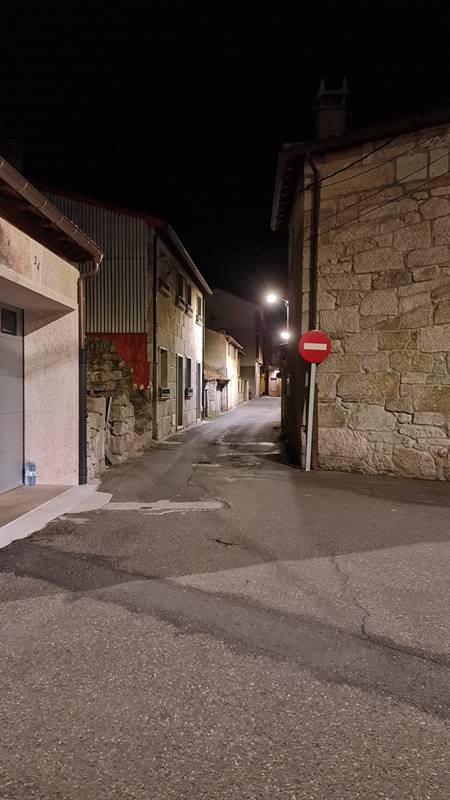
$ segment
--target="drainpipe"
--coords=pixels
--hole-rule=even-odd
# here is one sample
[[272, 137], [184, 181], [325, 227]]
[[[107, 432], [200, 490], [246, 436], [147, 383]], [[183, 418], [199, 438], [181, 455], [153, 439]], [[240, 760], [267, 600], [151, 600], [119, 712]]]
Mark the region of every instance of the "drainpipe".
[[318, 243], [319, 227], [320, 205], [320, 174], [316, 165], [308, 153], [306, 158], [313, 172], [314, 177], [313, 186], [313, 201], [311, 231], [310, 254], [310, 281], [309, 304], [309, 327], [311, 330], [317, 328], [317, 281]]
[[86, 355], [85, 312], [85, 284], [86, 280], [93, 277], [98, 273], [103, 256], [99, 255], [94, 261], [94, 267], [90, 272], [80, 273], [78, 280], [78, 299], [79, 321], [79, 485], [87, 484], [88, 473], [87, 468], [87, 423], [86, 382], [86, 366], [87, 362]]
[[[309, 328], [312, 330], [317, 328], [317, 295], [318, 273], [318, 245], [319, 229], [320, 207], [320, 190], [321, 182], [319, 170], [314, 162], [308, 153], [306, 158], [313, 172], [314, 177], [313, 184], [313, 202], [311, 228], [310, 255], [310, 280], [309, 303]], [[312, 468], [317, 470], [318, 466], [318, 394], [316, 390], [313, 414], [312, 441]], [[311, 366], [309, 372], [309, 384], [311, 380]]]
[[152, 249], [152, 438], [156, 441], [158, 433], [157, 417], [158, 399], [158, 385], [158, 367], [157, 358], [158, 354], [157, 345], [157, 289], [158, 273], [157, 264], [158, 266], [157, 251], [158, 243], [157, 232], [153, 228]]

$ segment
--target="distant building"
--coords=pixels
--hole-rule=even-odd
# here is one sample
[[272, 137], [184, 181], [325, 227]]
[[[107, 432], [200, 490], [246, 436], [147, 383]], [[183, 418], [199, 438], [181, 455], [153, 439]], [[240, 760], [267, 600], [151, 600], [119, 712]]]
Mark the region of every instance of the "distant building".
[[231, 336], [223, 332], [206, 329], [205, 334], [205, 354], [206, 416], [219, 412], [231, 410], [237, 406], [239, 402], [243, 402], [244, 389], [242, 386], [242, 401], [239, 397], [240, 383], [240, 362], [243, 357], [243, 350], [241, 345]]
[[274, 231], [290, 226], [290, 303], [291, 337], [283, 365], [284, 383], [283, 424], [293, 457], [304, 464], [306, 400], [308, 389], [308, 368], [295, 351], [298, 338], [306, 329], [319, 327], [332, 337], [332, 355], [318, 368], [317, 463], [322, 468], [444, 479], [450, 479], [450, 214], [450, 113], [448, 109], [352, 133], [345, 133], [346, 86], [334, 93], [321, 86], [318, 107], [318, 141], [284, 145], [279, 157], [272, 221]]
[[264, 342], [264, 318], [262, 310], [259, 306], [222, 289], [215, 289], [206, 304], [206, 323], [208, 328], [217, 331], [225, 331], [231, 335], [239, 342], [243, 349], [242, 356], [240, 360], [240, 378], [248, 380], [250, 398], [259, 397], [261, 390], [261, 376], [264, 381], [264, 372], [263, 368], [264, 358], [263, 348]]
[[83, 446], [86, 436], [83, 398], [79, 397], [81, 329], [79, 312], [80, 272], [71, 262], [88, 263], [87, 272], [99, 267], [102, 256], [101, 249], [4, 160], [0, 160], [0, 494], [24, 484], [25, 464], [33, 464], [36, 468], [26, 470], [29, 477], [40, 485], [69, 486], [85, 481], [86, 464]]
[[58, 190], [48, 189], [46, 195], [66, 215], [100, 242], [105, 255], [102, 271], [88, 284], [86, 299], [86, 327], [88, 335], [88, 405], [90, 474], [100, 474], [107, 463], [114, 465], [141, 451], [154, 439], [161, 439], [203, 418], [203, 368], [204, 300], [211, 292], [205, 280], [171, 226], [163, 220], [149, 215]]
[[266, 343], [265, 350], [266, 356], [265, 360], [266, 364], [266, 373], [265, 371], [266, 383], [265, 392], [268, 396], [275, 397], [281, 397], [282, 389], [282, 385], [280, 369], [280, 348], [282, 344], [279, 331], [273, 325], [266, 329]]

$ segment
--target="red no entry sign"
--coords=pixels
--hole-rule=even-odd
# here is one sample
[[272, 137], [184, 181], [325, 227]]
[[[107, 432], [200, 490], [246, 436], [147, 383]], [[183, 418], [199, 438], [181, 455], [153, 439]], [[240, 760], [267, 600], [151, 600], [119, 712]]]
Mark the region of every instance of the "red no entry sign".
[[305, 333], [300, 339], [298, 345], [298, 350], [303, 359], [311, 363], [319, 363], [327, 358], [331, 351], [331, 340], [326, 334], [318, 330], [312, 330]]

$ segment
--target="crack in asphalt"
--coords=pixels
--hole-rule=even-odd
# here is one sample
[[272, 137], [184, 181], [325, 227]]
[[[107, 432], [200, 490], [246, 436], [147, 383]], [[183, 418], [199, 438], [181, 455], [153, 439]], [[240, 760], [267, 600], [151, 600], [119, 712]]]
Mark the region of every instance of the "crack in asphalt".
[[[390, 637], [372, 633], [367, 630], [367, 626], [371, 617], [371, 613], [363, 604], [357, 592], [353, 586], [350, 597], [354, 604], [361, 612], [361, 621], [360, 628], [362, 636], [369, 642], [404, 654], [408, 654], [431, 663], [447, 666], [450, 666], [449, 653], [442, 653], [438, 655], [433, 655], [429, 653], [423, 648], [419, 648], [398, 643]], [[342, 594], [348, 593], [349, 588], [353, 585], [351, 576], [343, 570], [338, 560], [338, 556], [331, 556], [330, 560], [343, 582], [342, 590]]]
[[[449, 718], [448, 699], [448, 666], [446, 660], [433, 654], [396, 644], [384, 639], [346, 630], [307, 616], [278, 610], [237, 594], [210, 592], [200, 588], [177, 584], [175, 579], [122, 568], [111, 559], [95, 554], [75, 554], [60, 551], [32, 540], [24, 540], [12, 544], [0, 553], [0, 570], [42, 581], [67, 593], [68, 603], [91, 598], [123, 608], [131, 613], [142, 614], [164, 621], [183, 634], [210, 636], [253, 657], [257, 654], [308, 670], [324, 682], [355, 686], [379, 694], [388, 695], [445, 719]], [[219, 545], [239, 547], [243, 545], [217, 537]], [[343, 588], [348, 585], [348, 576], [342, 573]]]
[[[366, 625], [370, 617], [370, 613], [362, 603], [356, 590], [353, 586], [350, 597], [356, 607], [361, 613], [361, 633], [370, 641], [370, 636], [366, 629]], [[345, 572], [340, 565], [337, 554], [329, 558], [335, 568], [339, 576], [343, 582], [342, 590], [342, 594], [346, 594], [352, 585], [351, 575]]]
[[210, 541], [214, 541], [217, 543], [222, 545], [227, 546], [237, 547], [242, 549], [246, 549], [241, 545], [235, 542], [231, 542], [223, 540], [219, 538], [215, 538]]

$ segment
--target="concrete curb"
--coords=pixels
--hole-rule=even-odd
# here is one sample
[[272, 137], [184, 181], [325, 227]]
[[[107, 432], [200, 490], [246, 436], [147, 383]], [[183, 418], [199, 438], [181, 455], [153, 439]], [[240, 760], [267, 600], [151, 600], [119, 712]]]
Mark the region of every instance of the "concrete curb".
[[111, 499], [112, 495], [105, 492], [98, 492], [96, 484], [87, 484], [82, 486], [75, 486], [5, 525], [0, 528], [0, 548], [5, 547], [15, 540], [22, 539], [43, 528], [50, 522], [60, 516], [69, 513], [78, 513], [87, 512], [99, 509], [106, 505]]

